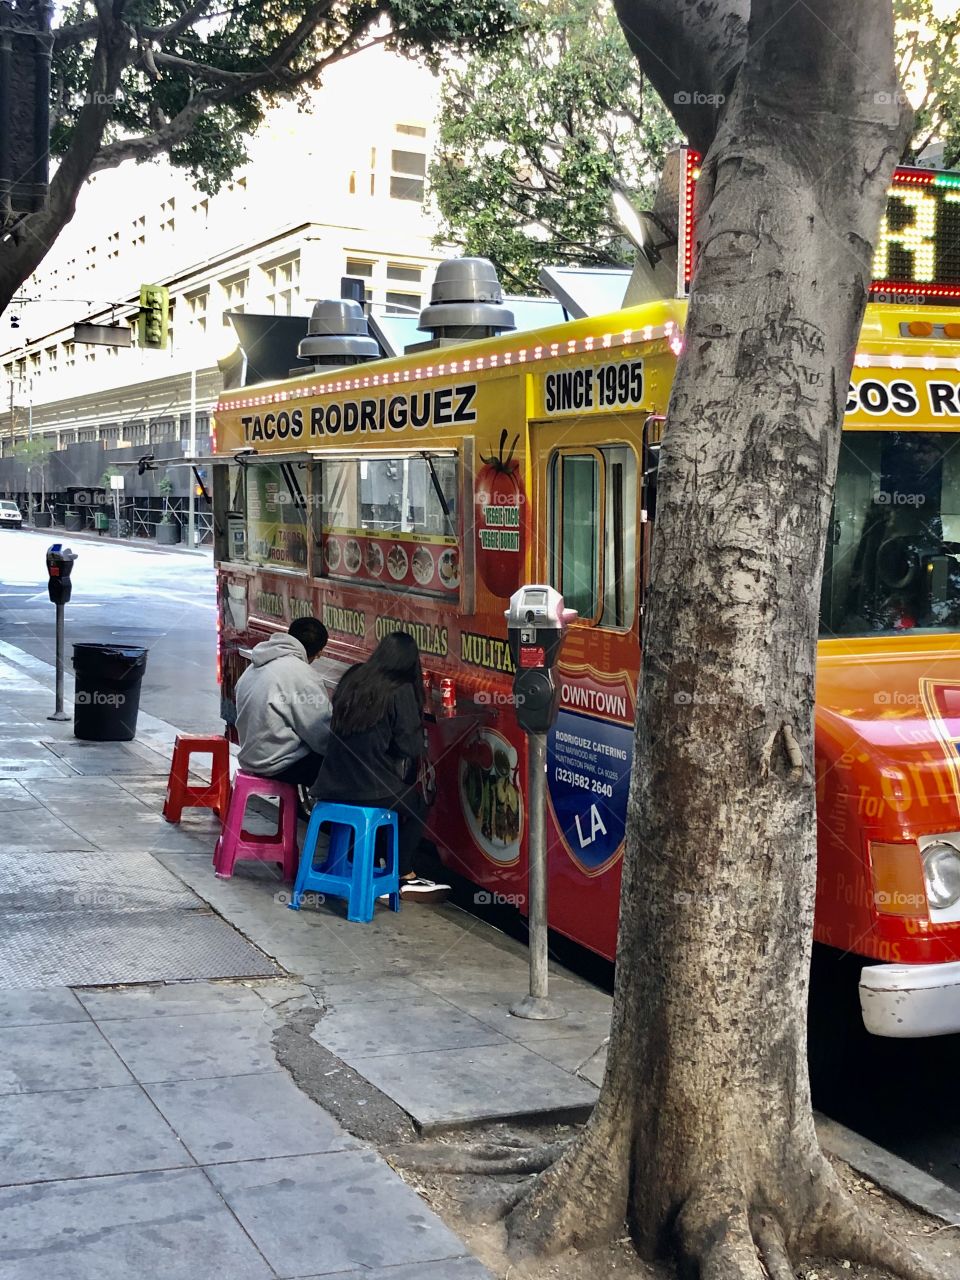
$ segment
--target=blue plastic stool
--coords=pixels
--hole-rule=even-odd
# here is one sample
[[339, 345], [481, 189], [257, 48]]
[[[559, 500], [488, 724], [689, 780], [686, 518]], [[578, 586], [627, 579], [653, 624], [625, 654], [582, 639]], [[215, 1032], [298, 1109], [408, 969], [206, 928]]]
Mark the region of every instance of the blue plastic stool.
[[[303, 893], [313, 891], [348, 899], [348, 921], [367, 923], [373, 919], [375, 898], [388, 893], [391, 910], [400, 910], [398, 850], [398, 819], [395, 811], [381, 808], [368, 808], [338, 803], [318, 802], [311, 812], [289, 909], [299, 910]], [[317, 842], [323, 823], [331, 826], [330, 847], [322, 868], [314, 869]], [[385, 869], [375, 865], [377, 832], [387, 828], [389, 835]], [[348, 859], [352, 834], [353, 840], [353, 859]]]

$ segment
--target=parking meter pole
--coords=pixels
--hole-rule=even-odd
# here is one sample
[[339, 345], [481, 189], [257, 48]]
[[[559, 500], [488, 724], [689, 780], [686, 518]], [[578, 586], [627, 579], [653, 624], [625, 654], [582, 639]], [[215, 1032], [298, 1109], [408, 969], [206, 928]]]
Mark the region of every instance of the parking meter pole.
[[66, 721], [70, 718], [64, 711], [64, 617], [65, 607], [63, 603], [56, 603], [56, 673], [55, 696], [55, 712], [47, 719], [55, 721]]
[[528, 903], [529, 993], [512, 1006], [510, 1012], [515, 1016], [531, 1020], [555, 1020], [565, 1017], [566, 1010], [548, 997], [548, 924], [547, 899], [546, 796], [546, 734], [530, 732], [528, 736]]
[[514, 685], [517, 724], [527, 734], [528, 875], [529, 993], [510, 1008], [511, 1015], [534, 1020], [551, 1020], [565, 1017], [565, 1010], [549, 998], [547, 880], [546, 736], [557, 715], [558, 687], [553, 674], [567, 625], [578, 615], [565, 607], [562, 596], [548, 584], [523, 586], [512, 596], [506, 613], [509, 646], [515, 666]]
[[54, 721], [65, 721], [70, 718], [63, 711], [64, 691], [64, 607], [71, 597], [71, 576], [73, 564], [77, 557], [69, 548], [65, 548], [59, 543], [53, 543], [46, 552], [46, 563], [48, 574], [48, 594], [56, 609], [56, 668], [55, 713], [47, 718]]

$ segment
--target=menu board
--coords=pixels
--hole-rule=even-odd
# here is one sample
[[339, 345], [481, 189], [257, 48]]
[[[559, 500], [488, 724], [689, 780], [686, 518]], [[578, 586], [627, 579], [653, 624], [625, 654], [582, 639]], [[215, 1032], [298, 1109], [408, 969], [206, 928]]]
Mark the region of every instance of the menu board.
[[307, 562], [307, 547], [302, 514], [289, 500], [288, 492], [277, 467], [263, 465], [246, 468], [246, 558], [254, 563], [305, 569]]
[[323, 569], [327, 576], [362, 581], [366, 583], [444, 596], [457, 592], [460, 585], [460, 563], [457, 539], [451, 538], [383, 531], [358, 530], [331, 527], [323, 529]]

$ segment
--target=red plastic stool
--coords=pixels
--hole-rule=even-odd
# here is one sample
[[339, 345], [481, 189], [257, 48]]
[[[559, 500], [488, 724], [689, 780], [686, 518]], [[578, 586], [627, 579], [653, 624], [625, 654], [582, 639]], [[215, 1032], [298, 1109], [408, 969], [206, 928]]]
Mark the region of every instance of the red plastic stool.
[[[293, 880], [297, 874], [299, 857], [297, 837], [297, 790], [294, 785], [250, 774], [241, 770], [236, 774], [229, 806], [221, 834], [216, 846], [213, 863], [217, 877], [232, 877], [235, 862], [244, 858], [282, 864], [284, 879]], [[249, 798], [255, 795], [278, 798], [280, 809], [277, 833], [266, 836], [252, 834], [243, 830], [243, 822]]]
[[[199, 807], [213, 810], [222, 822], [228, 810], [230, 795], [229, 744], [223, 736], [177, 734], [162, 816], [169, 822], [177, 823], [181, 820], [183, 808]], [[211, 782], [205, 785], [189, 785], [190, 757], [204, 754], [212, 755]]]

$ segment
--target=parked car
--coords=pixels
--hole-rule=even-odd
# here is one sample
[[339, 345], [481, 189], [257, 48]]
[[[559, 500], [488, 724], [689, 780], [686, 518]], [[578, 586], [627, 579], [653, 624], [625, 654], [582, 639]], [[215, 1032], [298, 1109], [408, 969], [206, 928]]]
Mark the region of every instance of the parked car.
[[0, 526], [4, 527], [21, 528], [23, 520], [22, 514], [19, 508], [15, 502], [6, 500], [0, 500]]

